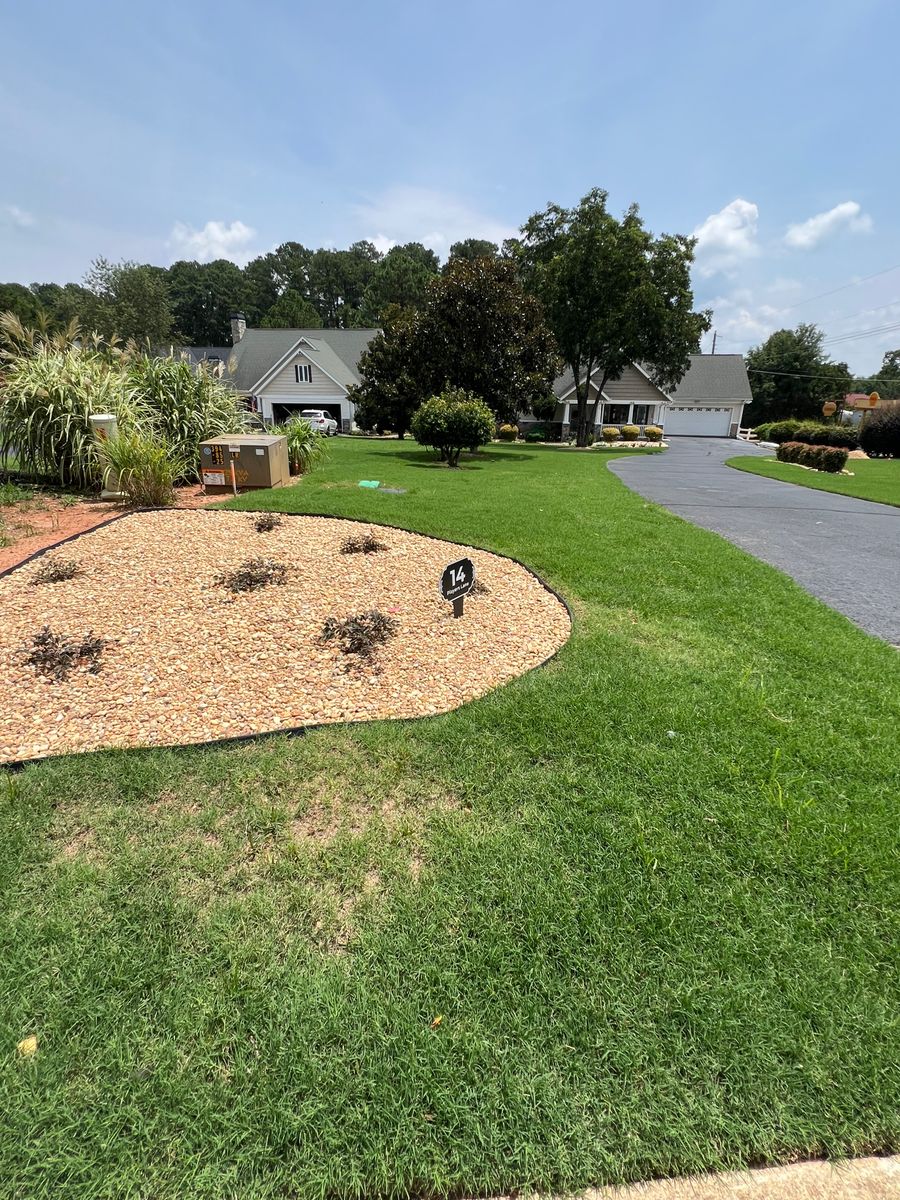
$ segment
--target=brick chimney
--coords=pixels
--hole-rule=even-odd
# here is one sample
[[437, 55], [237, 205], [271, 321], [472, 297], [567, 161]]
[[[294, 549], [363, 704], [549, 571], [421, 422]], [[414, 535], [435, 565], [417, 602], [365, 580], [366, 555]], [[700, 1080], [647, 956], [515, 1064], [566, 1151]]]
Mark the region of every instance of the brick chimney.
[[247, 327], [246, 319], [243, 313], [238, 312], [232, 314], [230, 318], [232, 341], [232, 345], [237, 345], [244, 335]]

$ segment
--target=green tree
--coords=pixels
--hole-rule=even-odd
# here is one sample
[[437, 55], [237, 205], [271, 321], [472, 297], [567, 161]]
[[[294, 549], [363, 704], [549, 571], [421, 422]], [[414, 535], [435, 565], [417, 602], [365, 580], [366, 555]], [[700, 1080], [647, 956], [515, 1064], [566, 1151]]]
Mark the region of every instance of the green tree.
[[29, 288], [21, 284], [13, 282], [0, 285], [0, 312], [12, 312], [24, 325], [33, 326], [38, 322], [40, 314], [44, 311], [35, 293]]
[[867, 392], [877, 391], [884, 398], [893, 400], [900, 399], [900, 349], [885, 352], [881, 367], [875, 376], [858, 384], [858, 391]]
[[348, 391], [349, 399], [356, 405], [355, 418], [358, 425], [365, 430], [393, 431], [402, 440], [409, 430], [412, 416], [428, 392], [424, 388], [422, 363], [419, 354], [420, 341], [417, 332], [418, 317], [414, 311], [391, 306], [383, 314], [382, 331], [374, 337], [361, 356], [358, 366], [361, 383]]
[[456, 259], [463, 259], [470, 260], [483, 257], [494, 258], [498, 256], [500, 248], [494, 243], [485, 239], [470, 238], [451, 244], [447, 263], [442, 270], [446, 272], [452, 262]]
[[549, 391], [561, 365], [553, 338], [545, 323], [539, 302], [525, 292], [512, 261], [496, 259], [455, 260], [446, 274], [432, 279], [421, 311], [391, 307], [386, 310], [383, 332], [374, 339], [360, 360], [357, 420], [363, 427], [391, 428], [403, 436], [419, 403], [448, 386], [461, 387], [483, 398], [499, 421], [508, 419], [538, 403]]
[[242, 269], [243, 283], [242, 296], [239, 307], [244, 313], [249, 326], [260, 326], [265, 316], [279, 299], [279, 287], [276, 278], [277, 259], [274, 253], [268, 253], [252, 260]]
[[501, 422], [531, 410], [533, 405], [547, 395], [562, 365], [552, 333], [547, 327], [539, 301], [525, 292], [513, 262], [495, 258], [453, 259], [446, 273], [431, 286], [418, 327], [419, 350], [432, 392], [441, 388], [446, 380], [481, 397]]
[[94, 308], [96, 301], [92, 293], [79, 284], [69, 283], [62, 285], [55, 283], [33, 283], [30, 289], [34, 294], [41, 308], [47, 315], [50, 329], [65, 329], [74, 318], [87, 327], [87, 320]]
[[698, 350], [700, 336], [710, 326], [709, 312], [694, 312], [690, 277], [694, 240], [678, 234], [655, 237], [645, 229], [636, 205], [631, 206], [620, 221], [606, 210], [607, 192], [594, 188], [571, 210], [553, 204], [530, 218], [522, 228], [519, 244], [505, 243], [505, 251], [517, 257], [529, 288], [540, 298], [563, 357], [573, 373], [577, 406], [575, 426], [578, 446], [585, 446], [596, 417], [597, 399], [589, 422], [588, 409], [591, 376], [595, 377], [598, 398], [608, 381], [619, 378], [629, 363], [641, 361], [659, 387], [675, 387], [689, 366], [689, 354]]
[[823, 348], [824, 333], [813, 324], [800, 324], [794, 329], [785, 329], [774, 332], [764, 342], [747, 353], [746, 360], [753, 398], [751, 411], [754, 424], [789, 418], [821, 419], [822, 404], [828, 400], [840, 400], [851, 388], [852, 381], [846, 363], [834, 363]]
[[379, 323], [385, 310], [392, 305], [408, 308], [420, 308], [424, 303], [427, 289], [436, 272], [430, 269], [420, 257], [407, 253], [407, 248], [393, 247], [376, 267], [363, 296], [361, 310], [365, 318], [372, 323]]
[[189, 345], [224, 346], [231, 342], [230, 316], [234, 311], [240, 310], [244, 292], [244, 278], [240, 269], [232, 261], [220, 259], [204, 264], [193, 261], [178, 261], [168, 269], [168, 283], [177, 336]]
[[165, 269], [150, 265], [124, 261], [114, 264], [101, 257], [95, 260], [85, 276], [85, 285], [94, 298], [93, 306], [88, 302], [86, 313], [79, 314], [83, 326], [108, 338], [114, 335], [156, 345], [164, 344], [172, 335], [174, 323]]
[[269, 310], [261, 322], [262, 328], [321, 328], [323, 323], [321, 317], [314, 306], [299, 293], [289, 288], [275, 303]]

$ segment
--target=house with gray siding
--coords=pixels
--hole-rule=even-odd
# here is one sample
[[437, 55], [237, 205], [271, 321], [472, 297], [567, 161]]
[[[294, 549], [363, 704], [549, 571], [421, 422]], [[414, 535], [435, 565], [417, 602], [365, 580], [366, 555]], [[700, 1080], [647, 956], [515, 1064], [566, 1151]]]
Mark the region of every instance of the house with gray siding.
[[[194, 364], [202, 364], [231, 382], [252, 409], [269, 422], [280, 423], [305, 408], [323, 409], [336, 419], [343, 433], [354, 428], [355, 408], [347, 393], [350, 387], [360, 382], [357, 363], [378, 329], [249, 329], [241, 313], [232, 318], [232, 348], [198, 347], [184, 350]], [[668, 392], [654, 384], [649, 373], [639, 363], [629, 365], [619, 379], [608, 381], [598, 396], [601, 371], [594, 372], [589, 387], [589, 415], [595, 416], [595, 430], [605, 425], [659, 425], [667, 437], [682, 435], [736, 437], [745, 405], [752, 399], [742, 355], [691, 355], [689, 369], [677, 387]], [[553, 424], [566, 436], [575, 421], [576, 404], [574, 378], [568, 369], [554, 383], [557, 406]], [[536, 423], [533, 417], [524, 414], [518, 425], [523, 432]]]

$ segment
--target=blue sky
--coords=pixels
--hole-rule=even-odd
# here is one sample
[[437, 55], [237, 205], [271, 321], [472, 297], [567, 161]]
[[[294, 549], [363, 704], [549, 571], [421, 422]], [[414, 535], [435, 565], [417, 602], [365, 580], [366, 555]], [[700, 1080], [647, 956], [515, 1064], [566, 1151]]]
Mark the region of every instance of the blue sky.
[[714, 308], [719, 350], [743, 350], [776, 328], [811, 319], [827, 330], [831, 354], [861, 371], [877, 368], [884, 350], [900, 345], [900, 331], [850, 337], [900, 320], [900, 236], [897, 57], [900, 13], [896, 0], [701, 2], [480, 0], [321, 4], [206, 0], [61, 3], [37, 1], [4, 8], [0, 91], [0, 280], [78, 280], [96, 255], [167, 264], [178, 257], [229, 257], [241, 262], [290, 238], [312, 246], [423, 240], [443, 256], [452, 241], [470, 235], [502, 239], [549, 200], [572, 204], [593, 185], [607, 188], [615, 211], [636, 200], [652, 230], [699, 233], [696, 299]]

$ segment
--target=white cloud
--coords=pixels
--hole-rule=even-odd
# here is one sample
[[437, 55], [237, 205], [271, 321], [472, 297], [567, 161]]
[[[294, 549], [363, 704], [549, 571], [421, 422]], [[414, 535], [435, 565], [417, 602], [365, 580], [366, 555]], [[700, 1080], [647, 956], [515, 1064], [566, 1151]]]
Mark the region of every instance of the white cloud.
[[32, 214], [13, 204], [8, 204], [0, 207], [0, 218], [3, 224], [7, 224], [19, 229], [25, 229], [33, 227], [36, 223], [35, 218]]
[[802, 222], [790, 225], [783, 239], [788, 246], [798, 249], [810, 249], [819, 244], [822, 240], [843, 229], [853, 233], [862, 233], [869, 232], [873, 226], [871, 216], [862, 212], [860, 204], [855, 201], [846, 201], [838, 204], [826, 212], [817, 214]]
[[716, 213], [710, 215], [693, 232], [697, 239], [696, 256], [698, 269], [701, 275], [710, 276], [718, 272], [731, 273], [743, 262], [759, 254], [759, 249], [756, 241], [758, 222], [758, 205], [741, 198], [736, 198]]
[[397, 185], [355, 207], [355, 215], [363, 230], [361, 236], [369, 238], [382, 252], [399, 243], [419, 241], [445, 259], [453, 242], [471, 237], [488, 239], [498, 244], [517, 233], [516, 228], [479, 212], [457, 196], [426, 188], [403, 185]]
[[183, 222], [177, 222], [172, 231], [168, 244], [176, 258], [196, 259], [201, 262], [207, 262], [222, 258], [231, 260], [240, 265], [245, 264], [253, 255], [250, 245], [256, 236], [256, 230], [239, 220], [229, 222], [210, 220], [199, 230]]

